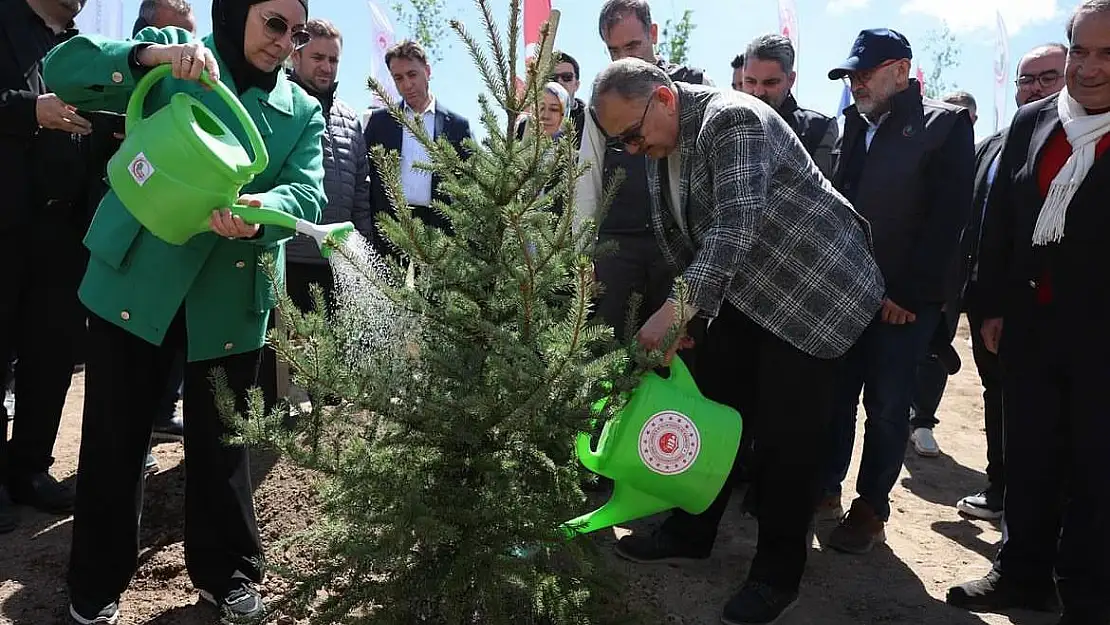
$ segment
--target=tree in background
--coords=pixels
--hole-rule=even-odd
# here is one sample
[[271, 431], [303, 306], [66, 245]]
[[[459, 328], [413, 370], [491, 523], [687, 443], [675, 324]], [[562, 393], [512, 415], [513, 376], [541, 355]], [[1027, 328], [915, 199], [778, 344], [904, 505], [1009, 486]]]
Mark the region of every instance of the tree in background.
[[659, 47], [661, 54], [669, 61], [676, 64], [685, 64], [688, 59], [690, 37], [696, 26], [692, 20], [692, 9], [686, 9], [680, 19], [676, 23], [669, 19], [664, 24], [660, 38]]
[[432, 60], [441, 61], [445, 47], [451, 47], [448, 38], [448, 21], [445, 16], [447, 6], [447, 0], [398, 0], [392, 3], [392, 8], [397, 16], [400, 23], [405, 25], [411, 38], [419, 42], [425, 48]]
[[944, 77], [948, 71], [959, 66], [962, 51], [959, 42], [945, 23], [941, 30], [930, 30], [926, 35], [926, 42], [924, 48], [929, 60], [928, 70], [925, 81], [925, 96], [937, 100], [945, 94], [957, 88], [956, 84], [945, 82]]
[[[596, 288], [591, 257], [581, 252], [594, 237], [592, 224], [576, 235], [572, 228], [576, 181], [582, 174], [573, 140], [551, 141], [537, 124], [520, 140], [515, 133], [519, 113], [539, 101], [543, 82], [553, 69], [547, 25], [541, 33], [541, 57], [527, 69], [524, 93], [515, 90], [521, 15], [520, 0], [511, 0], [508, 36], [503, 39], [486, 0], [480, 0], [484, 47], [456, 21], [452, 22], [489, 93], [478, 95], [486, 141], [468, 143], [465, 157], [444, 140], [435, 141], [395, 105], [389, 110], [427, 148], [429, 165], [452, 202], [434, 202], [434, 209], [449, 219], [453, 234], [425, 225], [404, 202], [398, 154], [377, 148], [372, 155], [397, 214], [378, 220], [397, 257], [380, 258], [356, 235], [332, 253], [339, 304], [328, 313], [318, 292], [316, 312], [302, 314], [279, 292], [285, 327], [270, 334], [273, 348], [289, 365], [293, 382], [314, 398], [313, 410], [290, 421], [288, 410], [263, 413], [261, 397], [253, 397], [249, 420], [235, 417], [230, 396], [221, 392], [222, 406], [247, 444], [276, 446], [292, 463], [310, 470], [321, 480], [321, 512], [311, 527], [277, 552], [298, 554], [275, 569], [294, 583], [278, 609], [315, 624], [418, 625], [583, 625], [606, 622], [604, 603], [612, 576], [601, 571], [589, 538], [568, 539], [559, 526], [587, 509], [573, 439], [593, 427], [591, 405], [607, 396], [613, 409], [660, 353], [632, 362], [607, 327], [590, 320]], [[384, 87], [371, 79], [370, 88], [381, 95]]]

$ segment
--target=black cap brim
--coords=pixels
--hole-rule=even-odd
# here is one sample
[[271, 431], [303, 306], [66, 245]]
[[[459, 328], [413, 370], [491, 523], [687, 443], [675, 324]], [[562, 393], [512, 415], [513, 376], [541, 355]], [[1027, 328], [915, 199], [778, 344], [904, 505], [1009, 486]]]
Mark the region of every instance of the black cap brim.
[[838, 80], [853, 72], [860, 70], [860, 58], [857, 56], [850, 57], [840, 65], [829, 72], [827, 77], [831, 80]]

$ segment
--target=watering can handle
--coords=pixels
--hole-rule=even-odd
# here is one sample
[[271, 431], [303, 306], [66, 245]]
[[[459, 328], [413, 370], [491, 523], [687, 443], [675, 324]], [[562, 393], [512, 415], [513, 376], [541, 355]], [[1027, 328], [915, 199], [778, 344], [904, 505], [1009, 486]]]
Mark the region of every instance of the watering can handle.
[[700, 393], [697, 384], [689, 370], [680, 357], [676, 355], [672, 358], [669, 368], [670, 368], [669, 382], [688, 392], [696, 393]]
[[[253, 159], [251, 163], [243, 167], [240, 173], [248, 174], [252, 176], [262, 172], [268, 165], [268, 153], [259, 130], [238, 98], [222, 83], [211, 78], [206, 70], [201, 77], [201, 82], [210, 88], [225, 101], [246, 132], [253, 154]], [[151, 69], [138, 82], [128, 104], [125, 121], [125, 133], [130, 134], [134, 126], [143, 119], [143, 106], [149, 92], [157, 81], [172, 74], [172, 65], [162, 64]]]

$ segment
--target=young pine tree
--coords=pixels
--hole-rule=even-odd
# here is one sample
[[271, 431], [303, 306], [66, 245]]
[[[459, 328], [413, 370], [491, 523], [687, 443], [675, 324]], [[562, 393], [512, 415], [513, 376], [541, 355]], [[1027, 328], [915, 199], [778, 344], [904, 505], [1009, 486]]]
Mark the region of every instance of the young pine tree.
[[[403, 197], [397, 153], [373, 152], [397, 216], [382, 216], [378, 224], [394, 248], [381, 258], [358, 239], [332, 253], [339, 291], [337, 306], [326, 312], [319, 296], [317, 312], [301, 315], [283, 295], [279, 304], [285, 327], [270, 337], [279, 357], [289, 364], [293, 381], [313, 398], [313, 410], [290, 421], [275, 411], [265, 416], [256, 396], [250, 420], [235, 420], [245, 442], [276, 445], [294, 464], [309, 468], [321, 477], [321, 515], [309, 532], [294, 539], [304, 556], [281, 571], [295, 582], [284, 611], [319, 624], [350, 623], [382, 625], [508, 625], [596, 623], [603, 578], [587, 538], [568, 540], [559, 524], [588, 509], [580, 488], [582, 472], [572, 449], [576, 433], [592, 428], [590, 406], [600, 398], [628, 389], [635, 381], [626, 351], [618, 348], [610, 329], [591, 320], [591, 302], [596, 293], [592, 260], [583, 253], [593, 232], [573, 233], [574, 185], [581, 174], [572, 137], [552, 143], [536, 125], [519, 141], [514, 133], [520, 113], [536, 104], [553, 63], [549, 50], [527, 68], [523, 93], [516, 89], [521, 0], [511, 0], [507, 47], [485, 0], [478, 0], [488, 44], [483, 48], [457, 21], [450, 24], [467, 48], [489, 93], [479, 98], [487, 139], [458, 154], [444, 139], [434, 142], [394, 104], [390, 112], [427, 147], [430, 164], [450, 202], [433, 206], [451, 221], [450, 234], [414, 219]], [[370, 80], [371, 89], [384, 96], [383, 88]]]

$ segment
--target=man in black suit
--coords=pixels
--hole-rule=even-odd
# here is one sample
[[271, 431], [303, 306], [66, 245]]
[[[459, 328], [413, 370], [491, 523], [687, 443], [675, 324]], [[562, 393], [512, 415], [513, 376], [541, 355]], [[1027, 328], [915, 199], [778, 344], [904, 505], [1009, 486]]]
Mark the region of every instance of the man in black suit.
[[[12, 500], [53, 513], [67, 513], [72, 510], [73, 493], [49, 474], [54, 445], [76, 357], [75, 348], [84, 329], [84, 312], [76, 295], [87, 253], [82, 245], [85, 189], [83, 140], [93, 129], [88, 119], [52, 93], [42, 79], [41, 60], [52, 47], [75, 34], [73, 19], [83, 7], [84, 0], [7, 0], [0, 3], [0, 187], [5, 191], [0, 206], [0, 358], [5, 362], [0, 367], [0, 534], [15, 529], [18, 519]], [[3, 403], [8, 359], [14, 354], [20, 418], [14, 423], [10, 442]]]
[[[997, 355], [989, 351], [983, 343], [981, 331], [983, 320], [978, 274], [982, 227], [986, 214], [988, 194], [995, 176], [1006, 128], [978, 144], [976, 152], [975, 192], [972, 216], [964, 235], [959, 269], [962, 305], [970, 325], [973, 355], [983, 388], [985, 430], [987, 437], [987, 489], [967, 496], [958, 501], [957, 508], [963, 513], [973, 517], [990, 520], [1001, 518], [1003, 510], [1004, 479], [1002, 381]], [[1054, 42], [1029, 51], [1018, 63], [1016, 82], [1017, 88], [1016, 100], [1019, 107], [1051, 96], [1062, 90], [1067, 47]]]
[[1105, 256], [1110, 243], [1110, 213], [1105, 208], [1110, 189], [1110, 73], [1110, 0], [1085, 0], [1073, 14], [1067, 30], [1070, 47], [1065, 72], [1066, 87], [1059, 94], [1019, 109], [1007, 134], [989, 200], [978, 273], [983, 340], [988, 350], [999, 354], [1003, 372], [1006, 474], [1004, 541], [991, 571], [983, 578], [949, 589], [947, 600], [953, 605], [975, 611], [998, 611], [1016, 608], [1055, 609], [1058, 595], [1064, 609], [1059, 625], [1104, 625], [1110, 622], [1110, 541], [1110, 484], [1106, 462], [1110, 455], [1110, 415], [1104, 389], [1110, 377], [1110, 325], [1104, 321], [1110, 298]]
[[[420, 117], [429, 136], [435, 139], [445, 137], [461, 154], [464, 150], [462, 142], [472, 136], [468, 120], [444, 107], [430, 92], [431, 68], [424, 48], [416, 41], [406, 40], [393, 45], [385, 54], [385, 61], [403, 101], [402, 108], [406, 115]], [[402, 185], [406, 201], [413, 209], [413, 216], [419, 218], [427, 225], [450, 231], [447, 220], [430, 208], [433, 200], [447, 201], [446, 197], [437, 191], [438, 181], [437, 177], [414, 167], [415, 163], [430, 161], [425, 147], [391, 115], [388, 108], [379, 108], [370, 113], [364, 132], [368, 150], [378, 145], [400, 152]], [[380, 212], [393, 213], [395, 209], [389, 201], [381, 175], [371, 159], [370, 177], [371, 213], [376, 216]], [[374, 232], [370, 234], [374, 248], [384, 253], [392, 251], [375, 222]]]

